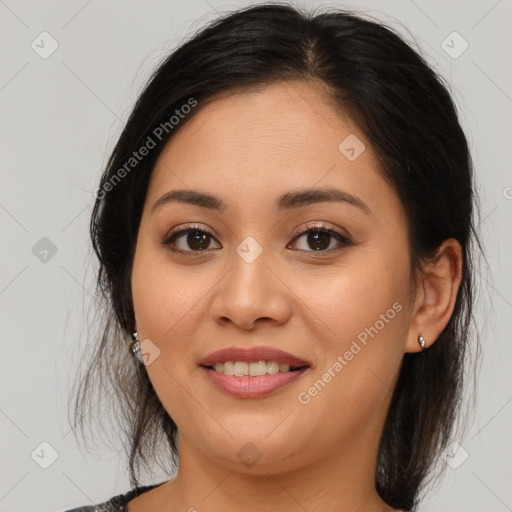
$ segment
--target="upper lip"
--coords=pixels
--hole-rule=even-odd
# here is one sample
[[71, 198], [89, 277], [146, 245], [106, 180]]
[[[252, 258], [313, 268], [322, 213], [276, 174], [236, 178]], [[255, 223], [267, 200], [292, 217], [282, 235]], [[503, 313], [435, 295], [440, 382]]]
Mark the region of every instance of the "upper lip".
[[222, 362], [233, 361], [256, 362], [261, 360], [270, 361], [275, 361], [282, 364], [288, 364], [293, 367], [312, 366], [309, 362], [304, 360], [284, 351], [268, 346], [256, 346], [254, 347], [230, 347], [218, 350], [210, 354], [200, 361], [199, 365], [209, 367]]

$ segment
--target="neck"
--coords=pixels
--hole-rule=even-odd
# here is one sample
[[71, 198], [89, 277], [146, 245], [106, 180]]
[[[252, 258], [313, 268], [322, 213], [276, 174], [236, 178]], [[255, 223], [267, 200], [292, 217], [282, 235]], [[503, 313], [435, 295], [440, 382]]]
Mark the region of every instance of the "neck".
[[178, 475], [168, 485], [165, 510], [207, 510], [211, 512], [225, 512], [229, 510], [242, 510], [248, 512], [288, 512], [292, 510], [321, 510], [325, 512], [354, 512], [364, 510], [368, 512], [381, 512], [394, 510], [382, 501], [375, 489], [375, 464], [379, 439], [374, 433], [375, 429], [368, 426], [365, 432], [359, 432], [353, 439], [346, 439], [341, 450], [334, 451], [318, 442], [313, 450], [314, 454], [325, 452], [325, 456], [313, 460], [309, 463], [302, 457], [300, 465], [293, 466], [290, 460], [241, 468], [238, 463], [220, 463], [202, 454], [181, 433], [179, 439], [180, 458]]

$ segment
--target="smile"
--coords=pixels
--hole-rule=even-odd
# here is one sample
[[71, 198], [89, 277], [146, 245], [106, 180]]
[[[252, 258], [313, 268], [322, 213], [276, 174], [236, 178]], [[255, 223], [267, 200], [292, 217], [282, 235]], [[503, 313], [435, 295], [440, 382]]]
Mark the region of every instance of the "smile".
[[275, 361], [267, 361], [261, 360], [256, 362], [236, 361], [219, 362], [209, 368], [219, 373], [227, 375], [259, 377], [269, 374], [276, 374], [280, 372], [284, 373], [286, 372], [297, 371], [305, 366], [296, 367], [292, 367], [288, 364]]
[[[223, 371], [217, 371], [212, 367], [201, 366], [200, 368], [206, 376], [209, 383], [213, 384], [217, 389], [233, 397], [240, 398], [258, 398], [266, 396], [283, 389], [284, 388], [299, 380], [302, 376], [310, 370], [309, 366], [298, 368], [291, 368], [273, 373], [267, 373], [260, 375], [244, 375], [227, 374]], [[250, 364], [246, 362], [227, 362], [222, 364], [230, 366], [239, 363], [244, 368], [243, 372], [251, 370], [245, 370]]]

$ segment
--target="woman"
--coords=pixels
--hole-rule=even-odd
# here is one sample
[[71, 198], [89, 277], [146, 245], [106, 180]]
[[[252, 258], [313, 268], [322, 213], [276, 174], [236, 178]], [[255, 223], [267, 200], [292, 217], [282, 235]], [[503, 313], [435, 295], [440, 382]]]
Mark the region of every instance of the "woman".
[[[159, 67], [140, 96], [112, 154], [98, 188], [91, 223], [92, 242], [100, 263], [98, 286], [108, 308], [101, 341], [78, 391], [75, 418], [83, 418], [95, 385], [109, 379], [119, 400], [120, 423], [126, 430], [132, 490], [98, 506], [74, 510], [172, 511], [176, 510], [317, 511], [416, 511], [424, 482], [450, 439], [457, 416], [472, 307], [473, 271], [471, 250], [475, 241], [472, 165], [467, 143], [447, 87], [418, 54], [390, 29], [342, 10], [308, 14], [286, 6], [269, 4], [243, 9], [215, 21], [175, 51]], [[150, 486], [139, 486], [140, 466], [150, 469], [157, 462], [170, 472], [180, 449], [177, 476]]]

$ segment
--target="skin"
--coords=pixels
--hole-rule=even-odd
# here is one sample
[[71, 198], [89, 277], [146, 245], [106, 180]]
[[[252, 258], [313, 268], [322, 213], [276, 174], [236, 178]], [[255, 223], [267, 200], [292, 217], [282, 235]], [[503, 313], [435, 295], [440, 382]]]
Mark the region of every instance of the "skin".
[[[411, 284], [406, 216], [395, 191], [381, 178], [372, 148], [358, 128], [334, 105], [320, 86], [302, 82], [282, 82], [257, 90], [225, 93], [197, 109], [164, 148], [153, 171], [140, 224], [132, 275], [132, 292], [139, 340], [149, 339], [161, 352], [146, 369], [162, 404], [179, 427], [180, 458], [177, 477], [129, 502], [129, 512], [191, 510], [214, 512], [230, 510], [257, 511], [390, 511], [376, 492], [374, 480], [378, 444], [404, 352], [419, 352], [418, 334], [431, 346], [450, 319], [460, 281], [461, 250], [453, 238], [444, 242], [437, 261], [426, 265], [426, 274]], [[311, 362], [313, 366], [296, 382], [266, 397], [245, 399], [230, 397], [212, 385], [198, 366], [200, 359], [216, 350], [230, 346], [272, 345]], [[348, 203], [317, 203], [278, 213], [273, 206], [275, 198], [288, 192], [311, 187], [333, 187], [357, 196], [371, 209], [370, 214]], [[307, 405], [296, 398], [313, 385], [364, 330], [374, 325], [396, 302], [403, 307], [378, 332]], [[198, 225], [212, 235], [203, 254], [176, 254], [160, 243], [174, 227]], [[166, 192], [177, 189], [193, 189], [219, 196], [227, 205], [223, 213], [184, 203], [168, 203], [151, 212], [152, 205]], [[311, 226], [332, 228], [353, 242], [346, 246], [327, 236], [325, 255], [308, 242], [307, 234], [295, 239], [299, 229]], [[352, 162], [337, 147], [350, 134], [355, 134], [367, 148]], [[249, 264], [235, 250], [248, 235], [256, 239], [263, 252]], [[262, 457], [252, 466], [245, 465], [236, 454], [250, 441]], [[178, 248], [193, 253], [184, 234], [175, 241]]]

